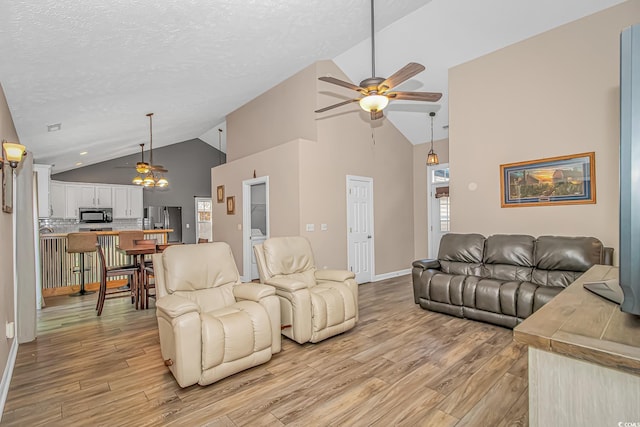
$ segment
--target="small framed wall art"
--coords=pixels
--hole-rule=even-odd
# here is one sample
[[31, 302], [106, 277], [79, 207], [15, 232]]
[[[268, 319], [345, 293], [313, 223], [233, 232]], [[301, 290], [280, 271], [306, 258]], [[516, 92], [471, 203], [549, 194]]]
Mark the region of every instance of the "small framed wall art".
[[235, 213], [235, 196], [230, 196], [226, 198], [227, 208], [227, 214], [230, 215], [236, 214]]
[[217, 187], [217, 202], [219, 203], [223, 203], [224, 201], [224, 185], [220, 185], [218, 186]]

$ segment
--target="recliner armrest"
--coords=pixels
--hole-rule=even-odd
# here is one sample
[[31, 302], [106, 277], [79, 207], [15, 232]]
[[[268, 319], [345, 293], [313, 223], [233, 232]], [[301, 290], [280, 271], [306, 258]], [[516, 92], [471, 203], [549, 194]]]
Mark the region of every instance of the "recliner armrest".
[[417, 268], [421, 268], [425, 270], [430, 269], [440, 269], [441, 267], [440, 262], [437, 260], [428, 259], [424, 259], [422, 260], [417, 260], [412, 263], [412, 266]]
[[233, 293], [237, 301], [238, 300], [246, 300], [258, 302], [262, 299], [266, 297], [271, 295], [275, 295], [276, 291], [274, 287], [269, 285], [254, 283], [245, 283], [233, 286]]
[[604, 247], [603, 249], [602, 264], [607, 265], [613, 265], [613, 262], [614, 248], [610, 247]]
[[290, 279], [282, 277], [277, 278], [271, 278], [267, 280], [266, 284], [273, 286], [278, 289], [293, 292], [297, 290], [309, 288], [307, 284], [299, 280], [294, 279]]
[[330, 281], [343, 282], [349, 279], [355, 278], [355, 273], [345, 270], [315, 270], [315, 278], [318, 280], [325, 280]]
[[171, 318], [175, 318], [191, 312], [200, 313], [200, 307], [194, 302], [186, 298], [175, 295], [167, 295], [157, 300], [156, 305], [157, 310]]

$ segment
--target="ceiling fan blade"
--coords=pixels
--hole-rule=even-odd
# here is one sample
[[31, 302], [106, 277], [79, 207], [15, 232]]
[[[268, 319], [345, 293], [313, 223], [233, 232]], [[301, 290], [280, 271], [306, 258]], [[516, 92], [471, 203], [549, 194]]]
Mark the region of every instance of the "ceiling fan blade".
[[357, 91], [361, 93], [365, 94], [366, 90], [361, 87], [355, 85], [351, 83], [331, 77], [323, 77], [325, 76], [317, 78], [319, 79], [319, 80], [330, 83], [350, 89]]
[[149, 165], [150, 169], [154, 171], [161, 172], [165, 173], [169, 171], [161, 165]]
[[436, 102], [441, 99], [443, 93], [425, 92], [391, 92], [386, 94], [389, 98], [399, 100], [427, 101], [428, 102]]
[[315, 112], [318, 113], [324, 112], [332, 109], [338, 107], [349, 104], [354, 102], [358, 102], [361, 100], [359, 99], [353, 99], [345, 101], [344, 101], [333, 105], [316, 110]]
[[424, 66], [418, 63], [411, 62], [406, 65], [391, 76], [378, 85], [378, 92], [383, 92], [389, 90], [425, 70]]
[[372, 111], [370, 112], [371, 118], [371, 120], [376, 120], [381, 119], [384, 115], [382, 110], [380, 111]]

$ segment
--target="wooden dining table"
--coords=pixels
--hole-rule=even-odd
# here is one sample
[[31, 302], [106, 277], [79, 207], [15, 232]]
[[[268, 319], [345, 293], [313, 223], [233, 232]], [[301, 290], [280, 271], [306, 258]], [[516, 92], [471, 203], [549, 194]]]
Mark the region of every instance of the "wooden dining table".
[[178, 244], [183, 244], [180, 242], [167, 242], [169, 243], [138, 244], [124, 248], [117, 246], [116, 249], [125, 254], [134, 258], [134, 264], [138, 270], [138, 275], [136, 289], [132, 290], [136, 304], [136, 309], [143, 309], [147, 308], [145, 302], [147, 299], [145, 293], [146, 291], [144, 285], [145, 276], [144, 257], [146, 255], [157, 253], [164, 251], [167, 247]]

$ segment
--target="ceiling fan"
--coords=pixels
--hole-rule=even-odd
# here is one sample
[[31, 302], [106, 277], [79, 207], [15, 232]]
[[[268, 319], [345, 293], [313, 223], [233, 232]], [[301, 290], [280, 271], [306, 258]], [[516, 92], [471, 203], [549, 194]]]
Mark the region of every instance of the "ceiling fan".
[[392, 99], [403, 100], [435, 102], [442, 98], [442, 93], [428, 92], [406, 92], [392, 91], [392, 89], [402, 83], [426, 69], [423, 65], [412, 62], [406, 65], [388, 78], [375, 77], [375, 42], [374, 19], [374, 0], [371, 0], [371, 39], [372, 77], [365, 79], [357, 86], [351, 83], [332, 77], [319, 77], [319, 80], [357, 91], [364, 96], [345, 101], [326, 107], [316, 110], [315, 113], [320, 113], [345, 105], [358, 102], [363, 110], [370, 112], [372, 121], [383, 117], [383, 110]]
[[169, 184], [165, 177], [155, 175], [158, 173], [165, 173], [169, 171], [161, 165], [157, 165], [153, 164], [152, 129], [152, 117], [154, 113], [145, 114], [149, 117], [150, 129], [150, 140], [149, 163], [144, 161], [144, 143], [140, 143], [141, 151], [141, 161], [136, 163], [136, 170], [137, 174], [132, 181], [135, 185], [141, 185], [145, 187], [165, 187]]

